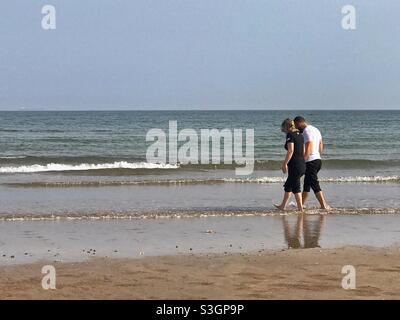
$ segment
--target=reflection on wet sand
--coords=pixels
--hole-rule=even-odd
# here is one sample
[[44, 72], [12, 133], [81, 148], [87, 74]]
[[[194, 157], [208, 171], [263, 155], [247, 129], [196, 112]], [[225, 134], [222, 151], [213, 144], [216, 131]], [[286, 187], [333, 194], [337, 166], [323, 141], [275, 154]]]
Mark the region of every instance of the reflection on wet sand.
[[283, 216], [282, 219], [285, 239], [289, 249], [290, 247], [295, 249], [302, 248], [312, 248], [319, 247], [319, 241], [323, 224], [325, 220], [325, 215], [313, 215], [299, 214], [296, 223], [293, 225], [290, 224], [287, 216]]

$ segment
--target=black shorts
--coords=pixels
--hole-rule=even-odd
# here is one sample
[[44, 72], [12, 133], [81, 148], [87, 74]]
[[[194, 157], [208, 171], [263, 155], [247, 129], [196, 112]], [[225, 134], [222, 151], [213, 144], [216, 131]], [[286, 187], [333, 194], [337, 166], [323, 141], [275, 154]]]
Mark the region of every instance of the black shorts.
[[301, 187], [300, 178], [304, 175], [305, 171], [306, 170], [305, 165], [299, 164], [298, 165], [288, 166], [288, 177], [284, 185], [284, 192], [300, 193], [301, 191]]
[[319, 183], [318, 176], [318, 172], [320, 171], [322, 164], [322, 162], [320, 159], [318, 159], [308, 162], [306, 162], [306, 168], [304, 182], [304, 186], [303, 191], [306, 192], [310, 192], [311, 188], [314, 192], [315, 193], [319, 193], [321, 190]]

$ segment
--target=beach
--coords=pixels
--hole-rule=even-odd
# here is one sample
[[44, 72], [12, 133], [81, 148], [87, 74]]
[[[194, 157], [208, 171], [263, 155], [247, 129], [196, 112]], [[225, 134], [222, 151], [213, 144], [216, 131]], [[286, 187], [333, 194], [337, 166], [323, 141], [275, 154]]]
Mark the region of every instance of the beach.
[[[400, 248], [399, 243], [400, 221], [397, 214], [311, 214], [302, 216], [290, 211], [284, 215], [268, 216], [244, 216], [195, 218], [75, 220], [4, 221], [0, 223], [0, 299], [399, 299], [400, 279]], [[346, 290], [342, 289], [342, 268], [347, 265], [353, 265], [356, 271], [356, 290]], [[56, 273], [56, 290], [43, 290], [41, 284], [44, 275], [40, 272], [45, 265], [54, 266]]]
[[[309, 299], [397, 298], [400, 237], [400, 158], [397, 126], [400, 116], [399, 111], [303, 111], [304, 115], [322, 129], [326, 150], [323, 156], [323, 166], [319, 175], [321, 184], [332, 211], [320, 210], [314, 195], [307, 201], [304, 215], [298, 215], [292, 198], [284, 212], [275, 209], [274, 204], [281, 200], [285, 177], [279, 169], [284, 155], [284, 137], [279, 130], [280, 121], [289, 115], [287, 111], [234, 111], [186, 112], [171, 111], [155, 112], [135, 111], [79, 112], [1, 112], [0, 159], [0, 299], [34, 298], [53, 299], [181, 299], [240, 299]], [[254, 171], [247, 176], [236, 175], [236, 164], [188, 164], [148, 163], [146, 157], [146, 132], [157, 126], [166, 132], [170, 120], [176, 120], [179, 128], [191, 128], [199, 133], [203, 128], [254, 129]], [[41, 268], [45, 265], [55, 266], [58, 288], [52, 292], [41, 289]], [[352, 264], [357, 270], [357, 290], [344, 290], [341, 286], [341, 267]], [[355, 118], [369, 125], [368, 130], [351, 120]]]
[[[355, 1], [351, 4], [334, 1], [226, 1], [154, 1], [53, 1], [47, 4], [36, 1], [2, 1], [0, 66], [0, 299], [84, 299], [154, 299], [161, 306], [170, 299], [235, 299], [239, 305], [241, 299], [400, 299], [400, 67], [399, 23], [400, 1]], [[227, 309], [212, 308], [213, 315], [228, 315]], [[238, 308], [231, 316], [240, 316]]]
[[[116, 259], [94, 258], [87, 262], [75, 263], [54, 263], [57, 273], [57, 286], [55, 290], [43, 290], [41, 286], [41, 269], [44, 262], [10, 267], [1, 267], [0, 284], [0, 299], [7, 299], [218, 299], [400, 299], [400, 249], [396, 247], [387, 248], [355, 247], [344, 247], [335, 249], [313, 249], [274, 251], [266, 251], [238, 254], [197, 254], [129, 259]], [[341, 272], [343, 265], [353, 264], [356, 269], [356, 289], [343, 290], [341, 283], [344, 276]]]

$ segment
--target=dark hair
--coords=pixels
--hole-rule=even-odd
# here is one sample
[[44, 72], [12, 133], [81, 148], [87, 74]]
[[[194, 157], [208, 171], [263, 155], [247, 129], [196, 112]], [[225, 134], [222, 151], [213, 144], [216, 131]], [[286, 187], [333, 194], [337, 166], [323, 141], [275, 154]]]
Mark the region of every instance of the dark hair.
[[301, 116], [298, 116], [294, 118], [294, 122], [297, 123], [302, 123], [306, 122], [306, 119], [305, 118]]

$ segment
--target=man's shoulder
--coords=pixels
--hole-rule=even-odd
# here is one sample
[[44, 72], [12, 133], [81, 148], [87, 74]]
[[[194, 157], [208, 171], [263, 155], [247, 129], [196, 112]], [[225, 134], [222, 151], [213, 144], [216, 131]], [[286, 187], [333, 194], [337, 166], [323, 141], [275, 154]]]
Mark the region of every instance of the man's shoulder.
[[305, 132], [306, 130], [308, 134], [316, 134], [321, 136], [321, 134], [320, 130], [316, 127], [312, 125], [308, 125], [305, 129]]

